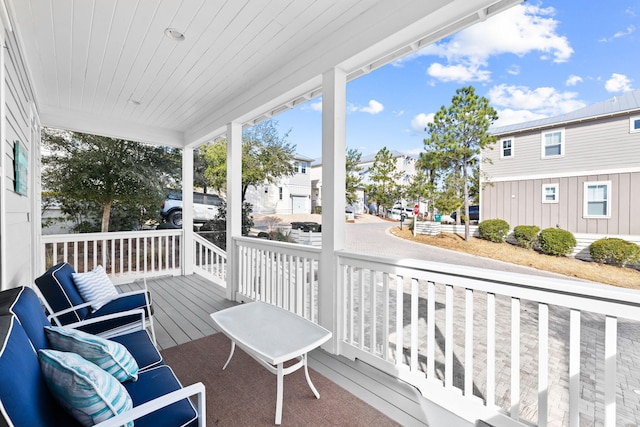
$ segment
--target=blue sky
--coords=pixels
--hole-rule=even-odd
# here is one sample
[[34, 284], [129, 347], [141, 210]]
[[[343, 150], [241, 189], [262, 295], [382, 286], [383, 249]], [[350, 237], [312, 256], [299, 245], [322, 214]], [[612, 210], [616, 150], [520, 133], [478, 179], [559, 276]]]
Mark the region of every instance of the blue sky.
[[[581, 1], [527, 1], [484, 22], [471, 27], [403, 59], [350, 82], [347, 87], [347, 147], [358, 149], [363, 155], [374, 154], [382, 147], [416, 155], [424, 149], [425, 127], [441, 106], [448, 107], [457, 88], [473, 85], [478, 95], [487, 97], [501, 118], [494, 125], [504, 125], [563, 114], [640, 87], [640, 4], [637, 0]], [[299, 154], [314, 158], [321, 157], [321, 121], [320, 98], [316, 98], [296, 108], [275, 117], [281, 134], [290, 129], [288, 141], [296, 145]]]

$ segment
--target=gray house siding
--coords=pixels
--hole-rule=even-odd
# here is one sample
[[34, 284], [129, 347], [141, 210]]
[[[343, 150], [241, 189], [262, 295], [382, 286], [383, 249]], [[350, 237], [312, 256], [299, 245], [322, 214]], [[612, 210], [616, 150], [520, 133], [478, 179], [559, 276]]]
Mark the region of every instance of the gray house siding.
[[33, 268], [34, 241], [32, 221], [40, 216], [34, 216], [32, 198], [39, 189], [34, 187], [33, 176], [28, 176], [28, 195], [22, 195], [15, 192], [14, 146], [17, 140], [26, 151], [30, 175], [34, 172], [33, 162], [40, 160], [34, 153], [35, 139], [40, 137], [37, 132], [31, 132], [30, 123], [35, 112], [32, 106], [33, 95], [30, 83], [26, 73], [26, 69], [13, 33], [6, 32], [4, 55], [5, 79], [5, 112], [6, 134], [4, 150], [4, 202], [0, 213], [3, 217], [4, 226], [3, 245], [5, 264], [4, 278], [7, 283], [2, 283], [2, 289], [32, 283], [34, 275]]
[[[542, 229], [550, 227], [558, 227], [577, 233], [612, 235], [640, 235], [640, 221], [636, 220], [640, 209], [640, 198], [637, 193], [640, 188], [640, 171], [636, 172], [576, 176], [548, 177], [541, 179], [529, 179], [500, 181], [484, 187], [481, 203], [481, 219], [499, 218], [506, 220], [512, 228], [518, 225], [537, 225]], [[584, 218], [584, 182], [610, 182], [610, 214], [608, 218]], [[542, 189], [544, 184], [558, 184], [558, 203], [542, 203]]]
[[[530, 177], [579, 174], [588, 171], [605, 171], [640, 167], [640, 133], [629, 133], [629, 115], [605, 118], [597, 121], [560, 125], [540, 130], [527, 131], [513, 135], [496, 135], [498, 142], [493, 150], [486, 150], [483, 155], [492, 162], [483, 164], [483, 171], [491, 181], [511, 177]], [[563, 128], [565, 133], [564, 152], [562, 157], [541, 158], [541, 145], [542, 133]], [[513, 138], [513, 156], [509, 158], [500, 158], [500, 140], [506, 137]]]

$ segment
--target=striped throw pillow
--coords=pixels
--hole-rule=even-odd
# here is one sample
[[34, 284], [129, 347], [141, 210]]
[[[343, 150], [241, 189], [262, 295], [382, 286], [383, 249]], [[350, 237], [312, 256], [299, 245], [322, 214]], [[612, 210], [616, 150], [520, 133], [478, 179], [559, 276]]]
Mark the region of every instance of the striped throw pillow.
[[118, 296], [117, 290], [107, 275], [103, 267], [99, 264], [92, 272], [80, 273], [73, 273], [72, 277], [78, 291], [85, 302], [92, 302], [91, 306], [93, 311], [97, 311], [105, 304]]
[[77, 330], [69, 328], [49, 326], [45, 326], [45, 332], [52, 349], [60, 351], [70, 352], [78, 354], [85, 359], [92, 362], [113, 376], [121, 382], [132, 380], [137, 381], [139, 366], [128, 350], [122, 344]]
[[[91, 362], [74, 353], [64, 352], [47, 349], [38, 350], [40, 363], [47, 385], [52, 393], [62, 406], [66, 408], [75, 419], [84, 426], [92, 426], [133, 408], [133, 404], [130, 396], [124, 387], [112, 376]], [[133, 421], [126, 426], [133, 427]]]

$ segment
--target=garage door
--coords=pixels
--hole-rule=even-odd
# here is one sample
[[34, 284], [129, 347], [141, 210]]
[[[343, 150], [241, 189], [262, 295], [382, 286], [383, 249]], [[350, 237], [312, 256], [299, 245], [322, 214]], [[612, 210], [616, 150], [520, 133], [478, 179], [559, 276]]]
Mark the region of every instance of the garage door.
[[309, 209], [307, 205], [308, 198], [307, 197], [297, 196], [292, 196], [292, 213], [295, 214], [301, 214], [310, 213]]

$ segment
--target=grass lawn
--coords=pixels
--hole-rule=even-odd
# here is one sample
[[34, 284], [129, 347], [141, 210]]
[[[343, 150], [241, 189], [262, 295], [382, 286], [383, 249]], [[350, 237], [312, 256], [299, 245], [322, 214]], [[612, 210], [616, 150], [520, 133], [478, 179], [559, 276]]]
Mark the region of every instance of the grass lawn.
[[421, 243], [458, 251], [520, 265], [527, 266], [568, 276], [627, 288], [640, 289], [640, 271], [630, 268], [623, 268], [578, 260], [570, 257], [558, 257], [541, 254], [535, 251], [526, 249], [507, 243], [496, 243], [473, 237], [467, 243], [462, 236], [449, 233], [442, 233], [437, 236], [418, 235], [414, 237], [411, 230], [404, 226], [402, 230], [398, 227], [393, 227], [390, 232], [399, 237]]

